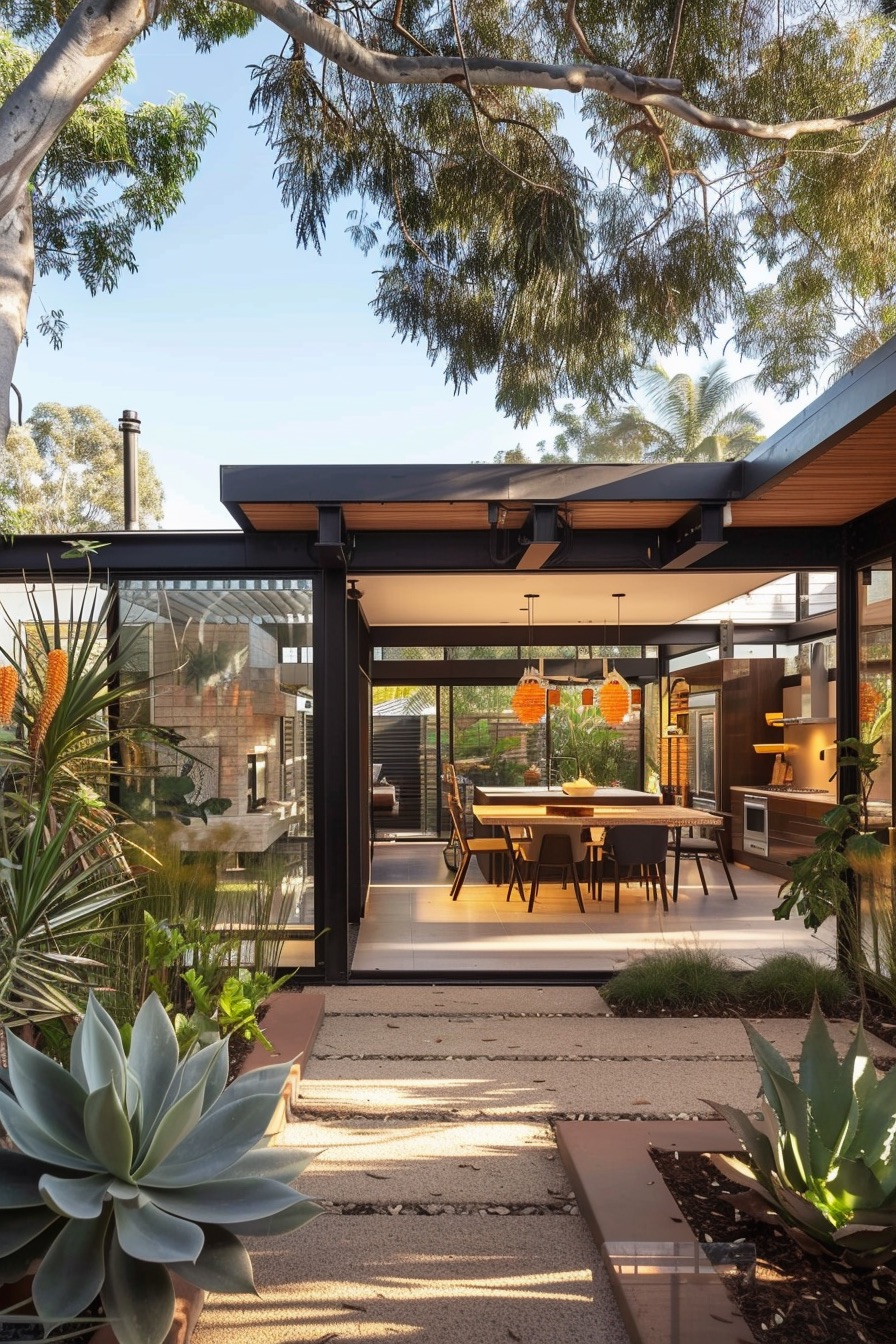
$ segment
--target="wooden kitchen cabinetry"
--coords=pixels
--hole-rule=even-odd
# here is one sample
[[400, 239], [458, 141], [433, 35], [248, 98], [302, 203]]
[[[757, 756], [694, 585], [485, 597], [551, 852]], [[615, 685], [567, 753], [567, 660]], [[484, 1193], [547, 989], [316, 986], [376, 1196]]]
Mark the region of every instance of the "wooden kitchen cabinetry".
[[814, 798], [797, 794], [751, 789], [751, 793], [761, 794], [767, 798], [768, 850], [767, 857], [745, 852], [743, 848], [743, 791], [737, 790], [732, 793], [732, 858], [757, 870], [768, 872], [786, 880], [790, 875], [789, 862], [811, 852], [821, 827], [820, 818], [836, 803], [833, 797]]

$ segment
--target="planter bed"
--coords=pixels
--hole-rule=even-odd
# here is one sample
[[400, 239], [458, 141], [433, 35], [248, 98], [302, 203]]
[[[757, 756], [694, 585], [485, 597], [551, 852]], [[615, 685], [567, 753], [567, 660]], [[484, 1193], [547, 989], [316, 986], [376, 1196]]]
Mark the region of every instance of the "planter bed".
[[720, 1121], [663, 1122], [559, 1121], [556, 1125], [558, 1147], [581, 1211], [603, 1256], [621, 1314], [633, 1344], [754, 1344], [755, 1338], [714, 1269], [702, 1244], [694, 1237], [650, 1156], [650, 1146], [687, 1152], [737, 1152], [740, 1148], [728, 1125]]

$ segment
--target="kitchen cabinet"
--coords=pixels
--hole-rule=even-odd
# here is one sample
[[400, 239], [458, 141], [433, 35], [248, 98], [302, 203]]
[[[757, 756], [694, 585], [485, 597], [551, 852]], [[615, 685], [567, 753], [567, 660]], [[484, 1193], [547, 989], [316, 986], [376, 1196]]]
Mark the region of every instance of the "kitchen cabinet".
[[[758, 870], [768, 872], [786, 880], [790, 875], [789, 862], [810, 852], [821, 829], [821, 816], [837, 802], [833, 795], [815, 795], [796, 792], [779, 792], [751, 787], [732, 789], [732, 858]], [[767, 800], [768, 853], [765, 857], [745, 852], [743, 834], [744, 829], [743, 800], [747, 793], [763, 795]]]

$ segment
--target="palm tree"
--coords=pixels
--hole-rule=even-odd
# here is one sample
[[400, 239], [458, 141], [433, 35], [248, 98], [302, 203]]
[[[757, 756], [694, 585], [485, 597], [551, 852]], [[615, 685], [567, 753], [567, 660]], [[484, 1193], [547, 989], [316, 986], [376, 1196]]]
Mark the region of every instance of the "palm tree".
[[590, 402], [580, 414], [570, 403], [557, 412], [553, 421], [562, 427], [550, 449], [541, 449], [542, 462], [719, 461], [742, 457], [763, 438], [761, 418], [745, 403], [733, 405], [748, 377], [731, 380], [723, 360], [712, 362], [696, 380], [684, 372], [671, 377], [659, 364], [644, 371], [638, 384], [651, 413], [635, 402], [614, 411]]

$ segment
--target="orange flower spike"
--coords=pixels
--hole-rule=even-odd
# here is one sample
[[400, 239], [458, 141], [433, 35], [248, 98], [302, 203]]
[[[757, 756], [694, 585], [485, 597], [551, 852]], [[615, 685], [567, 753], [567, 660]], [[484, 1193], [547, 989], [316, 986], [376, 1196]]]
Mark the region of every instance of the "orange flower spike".
[[18, 687], [18, 671], [10, 665], [2, 665], [0, 669], [0, 726], [7, 726], [11, 723]]
[[68, 654], [60, 649], [52, 649], [48, 655], [43, 697], [29, 738], [31, 750], [36, 753], [63, 698], [68, 680]]

